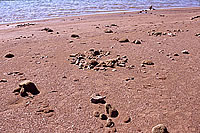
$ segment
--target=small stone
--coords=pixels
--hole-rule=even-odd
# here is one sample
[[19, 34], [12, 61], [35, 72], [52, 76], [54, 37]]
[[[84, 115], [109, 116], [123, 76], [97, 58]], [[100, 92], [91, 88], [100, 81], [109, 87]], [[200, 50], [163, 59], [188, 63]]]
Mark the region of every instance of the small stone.
[[114, 108], [112, 108], [111, 110], [110, 108], [109, 116], [113, 118], [115, 118], [119, 115], [118, 111]]
[[53, 32], [53, 30], [49, 28], [45, 28], [40, 31], [42, 31]]
[[179, 54], [175, 53], [174, 52], [174, 56], [179, 56]]
[[94, 117], [99, 117], [100, 115], [101, 114], [97, 111], [94, 111], [93, 113]]
[[122, 43], [129, 42], [129, 39], [125, 38], [122, 38], [118, 40], [120, 41], [118, 42]]
[[74, 38], [79, 38], [79, 35], [76, 34], [72, 34], [71, 37]]
[[101, 120], [107, 120], [108, 119], [107, 115], [103, 114], [99, 114], [101, 115], [99, 116]]
[[189, 54], [188, 50], [183, 50], [182, 53], [185, 54]]
[[91, 98], [91, 102], [96, 104], [101, 103], [105, 103], [105, 100], [103, 100], [107, 97], [106, 96], [102, 96], [98, 94], [94, 94]]
[[168, 129], [162, 124], [160, 124], [152, 128], [152, 133], [170, 133], [166, 130]]
[[103, 32], [108, 33], [113, 33], [113, 31], [109, 29], [107, 29]]
[[5, 79], [1, 79], [0, 82], [4, 82], [4, 83], [8, 81]]
[[5, 55], [5, 58], [13, 58], [14, 56], [14, 54], [10, 53], [9, 53]]
[[26, 92], [30, 92], [31, 94], [36, 95], [40, 93], [40, 92], [32, 81], [28, 80], [25, 80], [20, 83], [19, 84], [20, 89], [21, 87], [20, 94], [22, 93], [25, 94]]
[[111, 26], [118, 26], [115, 24], [111, 24]]
[[112, 109], [112, 108], [111, 104], [107, 104], [105, 105], [106, 111], [106, 113], [109, 114], [111, 109]]
[[114, 123], [112, 120], [113, 119], [107, 119], [107, 123], [106, 123], [105, 127], [109, 127], [110, 128], [114, 127], [115, 124]]
[[113, 72], [117, 71], [117, 69], [112, 69]]
[[76, 54], [71, 54], [68, 56], [72, 57], [76, 57], [78, 55]]
[[134, 40], [133, 43], [137, 44], [141, 44], [141, 41], [137, 40]]
[[129, 123], [131, 120], [131, 118], [129, 117], [125, 117], [124, 119], [124, 123]]
[[200, 33], [196, 33], [195, 36], [200, 36]]
[[150, 60], [145, 60], [141, 63], [143, 64], [148, 65], [154, 65], [154, 62]]
[[125, 67], [125, 64], [118, 64], [119, 67]]
[[46, 110], [45, 108], [43, 112], [45, 113], [49, 113], [54, 112], [54, 110], [47, 108]]

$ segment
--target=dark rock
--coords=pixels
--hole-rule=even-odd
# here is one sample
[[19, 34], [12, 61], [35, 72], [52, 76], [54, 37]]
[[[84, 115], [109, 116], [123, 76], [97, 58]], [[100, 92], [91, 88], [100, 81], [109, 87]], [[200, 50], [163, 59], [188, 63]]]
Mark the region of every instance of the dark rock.
[[154, 65], [154, 62], [150, 60], [145, 60], [141, 63], [143, 64], [148, 65]]
[[107, 29], [103, 32], [108, 33], [113, 33], [113, 31], [109, 29]]
[[106, 109], [106, 113], [109, 114], [111, 109], [112, 109], [112, 108], [111, 104], [107, 104], [105, 105]]
[[53, 30], [49, 28], [45, 28], [40, 31], [42, 31], [53, 32]]
[[106, 123], [105, 127], [109, 127], [110, 128], [114, 127], [115, 124], [114, 123], [112, 120], [113, 119], [107, 119], [107, 123]]
[[101, 120], [107, 120], [108, 119], [107, 115], [103, 114], [99, 114], [101, 115], [99, 116]]
[[71, 37], [74, 38], [79, 38], [79, 35], [76, 34], [72, 34]]
[[118, 40], [120, 41], [118, 42], [122, 43], [129, 42], [129, 39], [125, 38], [122, 38]]
[[141, 41], [137, 40], [134, 40], [133, 43], [137, 44], [141, 44]]
[[10, 53], [9, 53], [5, 55], [5, 58], [13, 58], [14, 56], [14, 54]]
[[99, 117], [100, 115], [101, 114], [97, 111], [94, 111], [93, 114], [95, 117]]
[[174, 56], [179, 56], [179, 54], [175, 53], [174, 52]]
[[166, 130], [168, 129], [162, 124], [160, 124], [152, 128], [152, 133], [170, 133]]
[[115, 24], [111, 24], [111, 26], [118, 26]]
[[104, 104], [105, 102], [105, 100], [106, 96], [102, 96], [98, 94], [94, 94], [91, 98], [91, 102], [96, 104], [100, 103]]
[[131, 120], [131, 118], [129, 117], [125, 117], [124, 119], [124, 123], [129, 123]]
[[188, 50], [183, 50], [182, 53], [185, 54], [189, 54]]
[[5, 79], [1, 79], [0, 82], [4, 82], [4, 83], [8, 81]]
[[112, 108], [109, 113], [109, 116], [115, 118], [119, 115], [118, 111], [114, 108]]

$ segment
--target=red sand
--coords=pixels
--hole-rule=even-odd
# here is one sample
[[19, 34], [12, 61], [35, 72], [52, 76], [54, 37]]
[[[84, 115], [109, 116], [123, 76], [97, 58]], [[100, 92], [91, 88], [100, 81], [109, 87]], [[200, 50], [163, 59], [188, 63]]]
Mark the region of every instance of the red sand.
[[[185, 8], [181, 9], [157, 10], [146, 13], [139, 14], [137, 12], [70, 17], [55, 19], [30, 22], [36, 25], [16, 27], [17, 24], [4, 25], [0, 25], [0, 80], [5, 78], [8, 82], [0, 82], [0, 133], [36, 132], [63, 133], [67, 132], [86, 133], [97, 133], [106, 132], [115, 128], [119, 133], [150, 133], [153, 126], [160, 124], [164, 124], [170, 133], [200, 133], [200, 70], [200, 49], [200, 37], [194, 35], [200, 32], [200, 18], [190, 19], [193, 17], [200, 15], [200, 8]], [[69, 54], [87, 51], [91, 48], [100, 49], [111, 52], [110, 58], [127, 55], [128, 61], [127, 66], [134, 65], [133, 70], [126, 67], [116, 67], [114, 72], [111, 67], [106, 71], [82, 70], [75, 65], [70, 64]], [[90, 96], [95, 93], [99, 93], [106, 97], [106, 102], [111, 104], [119, 111], [119, 116], [113, 119], [116, 127], [110, 128], [102, 126], [107, 122], [93, 116], [94, 111], [104, 112], [104, 104], [92, 104], [90, 101]], [[34, 82], [41, 93], [33, 98], [21, 97], [12, 92], [24, 78]], [[136, 40], [142, 40], [142, 44], [135, 44], [131, 42], [123, 43], [117, 41], [121, 38], [127, 38], [131, 41]], [[155, 64], [144, 67], [140, 66], [143, 60], [152, 60]], [[156, 36], [154, 35], [149, 36], [147, 32], [166, 32], [167, 35]], [[49, 113], [39, 112], [41, 108], [49, 108], [55, 111]], [[126, 116], [131, 117], [131, 122], [127, 123], [122, 122]], [[14, 58], [7, 58], [3, 57], [8, 53], [14, 54]], [[40, 31], [46, 27], [54, 30], [54, 32]], [[81, 38], [70, 38], [73, 33], [78, 34]], [[103, 33], [107, 29], [111, 29], [114, 33]], [[188, 50], [190, 54], [182, 54], [182, 50]], [[125, 81], [129, 77], [134, 77], [134, 80]], [[106, 27], [112, 24], [116, 24], [118, 26]], [[9, 72], [20, 72], [20, 74], [13, 74]], [[173, 56], [176, 52], [179, 56]], [[176, 35], [171, 37], [170, 33]]]

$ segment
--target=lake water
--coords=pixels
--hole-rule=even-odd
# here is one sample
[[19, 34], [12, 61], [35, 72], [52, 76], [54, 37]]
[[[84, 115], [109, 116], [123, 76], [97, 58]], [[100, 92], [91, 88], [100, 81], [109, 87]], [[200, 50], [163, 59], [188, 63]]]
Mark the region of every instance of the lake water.
[[162, 8], [188, 7], [195, 7], [200, 6], [200, 0], [0, 0], [0, 23], [15, 22], [20, 21], [31, 20], [49, 18], [66, 16], [83, 15], [89, 14], [104, 13], [116, 12], [125, 11], [135, 11], [143, 9], [147, 9], [150, 5], [154, 5], [152, 6], [157, 9]]

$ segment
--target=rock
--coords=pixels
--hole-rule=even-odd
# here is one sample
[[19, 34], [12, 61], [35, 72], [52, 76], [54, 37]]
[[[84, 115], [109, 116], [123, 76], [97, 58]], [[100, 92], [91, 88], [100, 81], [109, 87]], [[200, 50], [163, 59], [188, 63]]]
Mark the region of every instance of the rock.
[[76, 34], [72, 34], [71, 37], [74, 38], [79, 38], [79, 35]]
[[101, 103], [105, 103], [105, 100], [106, 96], [102, 96], [98, 94], [94, 94], [91, 98], [91, 102], [96, 104]]
[[94, 111], [93, 113], [94, 117], [99, 117], [100, 115], [101, 114], [97, 111]]
[[99, 114], [101, 115], [99, 116], [101, 120], [107, 120], [108, 119], [107, 115], [103, 114]]
[[112, 69], [113, 72], [117, 71], [117, 69]]
[[107, 29], [103, 32], [108, 33], [113, 33], [113, 31], [109, 29]]
[[71, 54], [68, 56], [72, 57], [76, 57], [78, 55], [76, 54]]
[[105, 105], [106, 111], [106, 113], [109, 114], [111, 109], [112, 109], [112, 108], [111, 104], [107, 104]]
[[141, 44], [141, 41], [137, 40], [134, 40], [133, 43], [137, 44]]
[[115, 24], [111, 24], [111, 26], [118, 26]]
[[182, 53], [185, 54], [189, 54], [188, 50], [183, 50]]
[[18, 92], [19, 92], [22, 97], [28, 96], [27, 92], [33, 94], [31, 95], [36, 95], [40, 93], [40, 92], [32, 81], [29, 80], [25, 80], [20, 83], [19, 84], [19, 88], [15, 89], [13, 92], [13, 93]]
[[106, 123], [105, 127], [109, 127], [110, 128], [114, 127], [115, 124], [114, 123], [112, 120], [113, 119], [107, 119], [107, 123]]
[[53, 32], [53, 30], [49, 28], [45, 28], [40, 31], [42, 31]]
[[103, 66], [106, 67], [114, 67], [115, 63], [117, 62], [116, 59], [108, 59], [110, 60], [105, 60], [107, 61], [103, 62]]
[[166, 130], [168, 129], [162, 124], [160, 124], [152, 128], [152, 133], [170, 133]]
[[0, 82], [4, 82], [4, 83], [8, 81], [5, 79], [1, 79]]
[[195, 36], [200, 36], [200, 33], [196, 33]]
[[90, 60], [88, 64], [93, 66], [94, 67], [99, 64], [95, 59], [91, 59], [93, 60]]
[[13, 58], [14, 56], [14, 54], [10, 53], [9, 53], [5, 55], [5, 58]]
[[124, 119], [124, 123], [129, 123], [131, 120], [131, 118], [129, 117], [125, 117]]
[[111, 108], [109, 111], [109, 116], [113, 118], [115, 118], [120, 114], [118, 112], [115, 108]]
[[175, 53], [174, 52], [174, 56], [179, 56], [179, 54]]
[[150, 60], [145, 60], [141, 63], [143, 64], [148, 65], [154, 65], [154, 62]]
[[118, 42], [122, 43], [129, 42], [129, 39], [125, 38], [122, 38], [118, 40], [120, 41]]
[[121, 64], [123, 63], [117, 65], [120, 67], [125, 67], [125, 64]]

